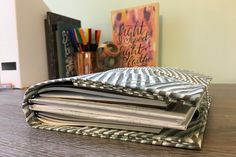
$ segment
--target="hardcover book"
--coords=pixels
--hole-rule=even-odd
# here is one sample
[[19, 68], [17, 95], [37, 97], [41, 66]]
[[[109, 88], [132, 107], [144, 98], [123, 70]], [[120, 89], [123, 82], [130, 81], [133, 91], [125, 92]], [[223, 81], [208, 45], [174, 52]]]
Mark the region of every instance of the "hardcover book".
[[81, 26], [81, 21], [61, 15], [50, 12], [47, 12], [47, 18], [45, 21], [45, 27], [46, 41], [47, 51], [48, 67], [49, 79], [54, 79], [59, 78], [59, 74], [57, 50], [56, 33], [57, 27], [57, 23], [59, 22], [63, 22], [72, 25]]
[[145, 5], [137, 7], [130, 8], [112, 11], [112, 17], [111, 15], [112, 25], [112, 37], [113, 41], [118, 47], [118, 49], [121, 53], [121, 59], [122, 61], [120, 66], [123, 67], [147, 66], [154, 66], [158, 65], [157, 61], [158, 53], [158, 26], [159, 4], [154, 2], [153, 4]]
[[72, 25], [62, 22], [57, 22], [56, 38], [57, 46], [58, 67], [59, 73], [59, 78], [68, 77], [74, 76], [77, 75], [77, 69], [76, 56], [76, 52], [77, 52], [72, 45], [72, 41], [70, 39], [69, 33], [69, 29], [73, 28], [74, 27], [78, 28], [80, 26], [78, 25]]

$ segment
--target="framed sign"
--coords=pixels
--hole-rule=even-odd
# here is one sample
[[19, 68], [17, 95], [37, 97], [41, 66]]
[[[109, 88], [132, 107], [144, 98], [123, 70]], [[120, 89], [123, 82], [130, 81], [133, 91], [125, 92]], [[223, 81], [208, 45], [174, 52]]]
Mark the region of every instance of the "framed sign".
[[112, 17], [111, 15], [112, 23], [112, 37], [114, 44], [116, 44], [121, 54], [122, 61], [120, 63], [122, 68], [123, 67], [149, 66], [154, 66], [158, 65], [157, 61], [158, 57], [158, 40], [159, 26], [158, 28], [159, 4], [157, 3], [150, 4], [136, 7], [118, 10], [112, 11]]

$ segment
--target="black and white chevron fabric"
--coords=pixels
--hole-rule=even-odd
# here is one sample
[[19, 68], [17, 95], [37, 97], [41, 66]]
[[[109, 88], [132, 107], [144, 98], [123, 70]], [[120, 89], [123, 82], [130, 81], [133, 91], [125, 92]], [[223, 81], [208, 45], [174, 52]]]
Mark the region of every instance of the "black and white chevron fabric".
[[[161, 100], [165, 99], [169, 101], [176, 101], [180, 100], [193, 105], [199, 100], [206, 89], [211, 79], [210, 77], [205, 76], [201, 75], [188, 71], [171, 68], [149, 67], [144, 67], [142, 68], [139, 67], [135, 68], [120, 68], [99, 73], [80, 76], [74, 79], [74, 86], [85, 86], [93, 88], [107, 88], [107, 90], [114, 90], [118, 92], [126, 93], [132, 95], [153, 99], [157, 99]], [[121, 90], [123, 86], [126, 89]]]
[[[59, 79], [42, 82], [32, 86], [26, 91], [23, 104], [23, 111], [26, 117], [26, 121], [34, 128], [36, 128], [80, 134], [127, 141], [152, 144], [170, 146], [193, 149], [200, 149], [206, 124], [207, 117], [210, 101], [207, 91], [211, 78], [207, 76], [180, 69], [159, 67], [138, 67], [136, 68], [120, 68], [98, 73]], [[121, 93], [145, 98], [170, 102], [177, 102], [179, 101], [194, 106], [202, 98], [201, 107], [198, 109], [199, 113], [198, 117], [191, 121], [187, 130], [163, 129], [161, 133], [155, 134], [125, 130], [120, 130], [105, 128], [90, 127], [52, 126], [47, 125], [38, 120], [34, 112], [29, 109], [29, 104], [28, 100], [37, 96], [37, 91], [47, 86], [56, 84], [57, 86], [69, 83], [76, 87], [85, 87]]]

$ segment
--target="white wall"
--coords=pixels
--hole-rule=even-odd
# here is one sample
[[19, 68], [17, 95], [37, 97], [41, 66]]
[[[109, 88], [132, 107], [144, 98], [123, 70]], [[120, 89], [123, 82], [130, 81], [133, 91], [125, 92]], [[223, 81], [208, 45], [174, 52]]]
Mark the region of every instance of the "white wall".
[[15, 0], [0, 0], [0, 12], [1, 10], [0, 17], [1, 22], [0, 27], [0, 63], [5, 62], [16, 62], [17, 66], [17, 70], [2, 71], [1, 64], [0, 65], [0, 83], [11, 83], [13, 82], [15, 86], [19, 87], [21, 83], [21, 81], [19, 77], [20, 73], [18, 55], [18, 43], [16, 33], [17, 33], [16, 22], [15, 4]]
[[236, 0], [101, 0], [97, 1], [93, 0], [44, 0], [50, 9], [54, 12], [80, 19], [83, 27], [102, 28], [102, 41], [111, 40], [111, 23], [110, 14], [112, 10], [145, 4], [145, 3], [160, 2], [160, 52], [161, 66], [167, 66], [183, 68], [207, 74], [214, 78], [213, 82], [218, 83], [236, 83], [236, 70], [235, 72], [236, 63]]

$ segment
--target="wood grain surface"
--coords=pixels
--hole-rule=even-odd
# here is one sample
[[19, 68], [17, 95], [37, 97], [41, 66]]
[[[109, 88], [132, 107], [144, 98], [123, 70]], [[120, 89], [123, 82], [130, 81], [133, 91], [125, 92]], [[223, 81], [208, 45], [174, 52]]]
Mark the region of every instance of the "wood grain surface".
[[131, 157], [131, 156], [140, 157], [152, 157], [159, 156], [168, 157], [172, 156], [179, 157], [186, 156], [195, 157], [210, 156], [215, 157], [222, 156], [226, 157], [231, 156], [236, 156], [236, 85], [222, 85], [218, 84], [216, 85], [211, 85], [210, 90], [210, 94], [212, 97], [212, 102], [206, 131], [203, 143], [202, 150], [198, 151], [167, 147], [125, 142], [78, 135], [33, 129], [27, 125], [24, 118], [25, 118], [21, 109], [21, 103], [23, 99], [24, 91], [18, 90], [0, 90], [0, 157], [8, 157], [47, 156], [63, 157], [65, 156], [88, 157], [108, 157], [112, 156], [122, 157], [126, 156]]

